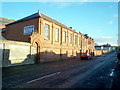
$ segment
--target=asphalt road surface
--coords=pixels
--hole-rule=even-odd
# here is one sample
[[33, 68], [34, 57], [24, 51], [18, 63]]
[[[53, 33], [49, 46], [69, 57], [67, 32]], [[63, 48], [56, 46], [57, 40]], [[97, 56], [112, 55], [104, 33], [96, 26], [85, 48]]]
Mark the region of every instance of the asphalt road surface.
[[110, 76], [110, 75], [112, 71], [115, 67], [117, 58], [116, 57], [116, 52], [111, 52], [102, 56], [96, 57], [95, 57], [91, 60], [82, 60], [76, 59], [66, 60], [54, 62], [41, 63], [37, 64], [20, 66], [7, 68], [3, 68], [2, 73], [2, 84], [3, 88], [111, 88], [112, 86], [112, 82], [113, 82]]

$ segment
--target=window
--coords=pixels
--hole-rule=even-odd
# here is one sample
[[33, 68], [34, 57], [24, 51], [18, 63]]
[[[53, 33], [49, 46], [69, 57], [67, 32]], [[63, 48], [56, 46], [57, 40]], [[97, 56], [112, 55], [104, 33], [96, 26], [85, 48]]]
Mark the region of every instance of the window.
[[72, 34], [69, 34], [69, 43], [72, 44]]
[[56, 28], [55, 33], [55, 41], [57, 41], [58, 43], [59, 39], [59, 30], [60, 29]]
[[84, 46], [85, 41], [83, 37], [82, 40], [82, 45]]
[[81, 43], [81, 41], [79, 40], [81, 40], [79, 36], [78, 38], [78, 45], [82, 44]]
[[91, 41], [89, 41], [88, 44], [91, 44]]
[[78, 36], [74, 35], [74, 43], [76, 46], [77, 42], [77, 37]]
[[63, 43], [66, 43], [66, 31], [63, 31]]
[[47, 24], [45, 24], [44, 31], [44, 39], [47, 39], [48, 41], [50, 34], [49, 36], [50, 32], [50, 26]]

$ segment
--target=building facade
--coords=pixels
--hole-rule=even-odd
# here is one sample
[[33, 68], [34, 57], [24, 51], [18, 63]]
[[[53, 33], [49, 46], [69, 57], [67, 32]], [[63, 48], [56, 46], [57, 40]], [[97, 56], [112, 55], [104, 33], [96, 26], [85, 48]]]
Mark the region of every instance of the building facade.
[[115, 50], [115, 46], [111, 46], [110, 44], [105, 44], [103, 45], [95, 45], [95, 52], [94, 50], [96, 57], [98, 55], [102, 55], [102, 54], [110, 52]]
[[38, 11], [38, 12], [34, 14], [24, 18], [8, 24], [6, 26], [6, 31], [5, 31], [2, 33], [3, 37], [7, 39], [8, 40], [19, 41], [23, 42], [27, 42], [31, 43], [32, 46], [36, 46], [37, 55], [35, 56], [37, 57], [36, 62], [42, 62], [58, 60], [64, 59], [75, 58], [80, 58], [80, 53], [82, 53], [86, 52], [87, 49], [89, 52], [90, 53], [94, 51], [94, 40], [90, 37], [88, 35], [86, 39], [86, 35], [77, 32], [70, 27], [68, 27], [65, 25], [44, 14]]

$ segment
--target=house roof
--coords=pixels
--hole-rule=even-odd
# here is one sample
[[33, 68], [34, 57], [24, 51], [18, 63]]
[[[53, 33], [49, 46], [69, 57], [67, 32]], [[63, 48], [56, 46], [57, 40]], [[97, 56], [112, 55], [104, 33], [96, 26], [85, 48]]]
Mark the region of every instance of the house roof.
[[84, 35], [87, 40], [89, 38], [88, 34], [86, 34]]
[[41, 13], [36, 12], [38, 13], [35, 13], [31, 15], [24, 18], [18, 20], [10, 23], [8, 24], [6, 24], [6, 26], [12, 24], [23, 21], [28, 20], [34, 18], [42, 16], [39, 14]]
[[63, 27], [73, 31], [75, 32], [77, 32], [73, 30], [69, 27], [68, 27], [65, 25], [61, 23], [50, 17], [42, 13], [41, 14], [38, 10], [38, 12], [26, 17], [16, 21], [12, 22], [8, 24], [6, 24], [6, 26], [12, 24], [19, 22], [20, 22], [31, 19], [39, 17], [41, 17], [47, 20], [55, 23]]
[[101, 47], [101, 45], [95, 45], [95, 47]]
[[66, 28], [72, 29], [63, 24], [50, 17], [42, 13], [41, 12], [41, 17], [45, 19], [55, 23]]
[[[39, 17], [41, 17], [49, 21], [54, 22], [54, 23], [59, 25], [70, 30], [76, 32], [74, 33], [78, 33], [78, 32], [77, 32], [69, 27], [68, 27], [65, 25], [50, 17], [38, 11], [38, 12], [26, 17], [15, 21], [8, 24], [6, 24], [6, 26], [12, 24], [19, 22], [20, 22], [31, 19]], [[83, 34], [79, 32], [79, 33], [79, 34], [83, 35]]]
[[2, 28], [1, 31], [1, 32], [5, 32], [6, 30], [6, 28]]
[[48, 16], [42, 13], [39, 12], [35, 13], [31, 15], [21, 19], [8, 24], [5, 25], [8, 25], [13, 24], [19, 22], [31, 19], [39, 17], [41, 17], [45, 19], [55, 23], [66, 28], [72, 29], [63, 24]]

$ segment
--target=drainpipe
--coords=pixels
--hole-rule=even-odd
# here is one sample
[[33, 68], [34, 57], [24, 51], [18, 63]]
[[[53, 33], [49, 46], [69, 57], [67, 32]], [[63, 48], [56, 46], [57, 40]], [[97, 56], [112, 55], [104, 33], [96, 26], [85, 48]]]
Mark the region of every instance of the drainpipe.
[[61, 32], [60, 36], [61, 34], [60, 39], [61, 37], [60, 44], [60, 60], [62, 60], [62, 26], [61, 29], [60, 34]]

